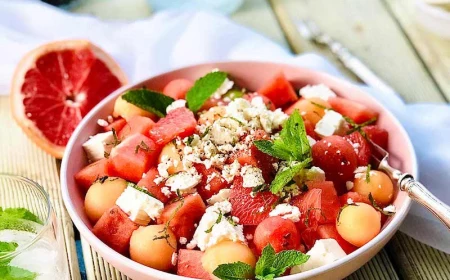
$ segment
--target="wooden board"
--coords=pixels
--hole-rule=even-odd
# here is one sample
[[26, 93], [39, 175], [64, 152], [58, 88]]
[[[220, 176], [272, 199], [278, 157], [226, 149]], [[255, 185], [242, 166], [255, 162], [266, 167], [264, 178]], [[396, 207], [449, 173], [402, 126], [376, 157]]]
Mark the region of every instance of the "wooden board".
[[80, 275], [74, 238], [74, 231], [72, 223], [69, 216], [64, 207], [61, 195], [59, 179], [59, 174], [55, 163], [55, 159], [38, 148], [32, 143], [28, 139], [13, 120], [11, 115], [9, 97], [0, 95], [0, 172], [24, 176], [37, 182], [48, 192], [52, 205], [61, 224], [61, 228], [64, 238], [63, 250], [69, 261], [69, 271], [72, 279], [76, 280], [80, 279]]

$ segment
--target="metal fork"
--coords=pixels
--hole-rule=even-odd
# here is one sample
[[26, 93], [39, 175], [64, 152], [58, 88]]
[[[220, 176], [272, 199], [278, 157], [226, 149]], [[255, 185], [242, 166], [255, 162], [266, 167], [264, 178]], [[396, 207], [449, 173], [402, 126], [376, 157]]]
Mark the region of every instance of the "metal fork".
[[369, 142], [372, 148], [372, 157], [376, 166], [376, 168], [386, 173], [399, 188], [400, 190], [408, 193], [409, 197], [420, 204], [425, 207], [443, 222], [450, 231], [450, 207], [437, 198], [423, 186], [420, 182], [416, 181], [412, 175], [407, 173], [404, 173], [390, 166], [388, 162], [389, 157], [389, 153], [378, 145], [369, 140]]

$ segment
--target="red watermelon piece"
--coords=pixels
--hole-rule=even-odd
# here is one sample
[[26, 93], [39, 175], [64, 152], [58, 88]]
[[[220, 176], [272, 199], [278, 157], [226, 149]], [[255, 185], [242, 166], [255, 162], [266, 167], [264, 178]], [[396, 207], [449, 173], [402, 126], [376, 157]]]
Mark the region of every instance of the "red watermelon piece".
[[264, 192], [257, 192], [253, 198], [250, 194], [253, 189], [243, 187], [243, 180], [241, 176], [236, 176], [233, 183], [233, 188], [231, 189], [230, 196], [229, 200], [232, 205], [232, 215], [239, 218], [239, 223], [245, 225], [257, 225], [261, 222], [268, 217], [269, 213], [272, 209], [271, 207], [278, 199], [278, 197], [268, 191]]
[[165, 117], [160, 119], [150, 131], [150, 138], [158, 145], [162, 147], [163, 146], [178, 136], [182, 138], [189, 136], [194, 133], [196, 128], [197, 122], [192, 112], [186, 108], [178, 108], [171, 111]]
[[310, 190], [315, 189], [321, 189], [321, 203], [320, 207], [321, 211], [319, 221], [318, 219], [319, 224], [324, 224], [335, 223], [340, 209], [340, 203], [337, 194], [336, 190], [332, 181], [327, 181], [319, 182], [315, 181], [311, 181], [306, 183], [306, 184]]
[[389, 136], [388, 132], [384, 129], [378, 126], [374, 125], [371, 125], [363, 127], [363, 130], [366, 134], [368, 138], [376, 144], [385, 149], [389, 148], [388, 147], [388, 136]]
[[341, 206], [348, 204], [348, 200], [349, 198], [355, 203], [360, 202], [365, 203], [371, 205], [371, 203], [368, 197], [360, 194], [359, 193], [350, 191], [340, 196], [339, 195], [339, 199]]
[[149, 131], [155, 124], [155, 122], [151, 119], [147, 117], [139, 116], [134, 116], [130, 118], [128, 123], [119, 131], [118, 135], [119, 139], [123, 139], [130, 135], [138, 133], [144, 135], [148, 137], [149, 135]]
[[[194, 166], [199, 174], [203, 175], [201, 181], [196, 187], [197, 191], [201, 197], [205, 200], [209, 199], [212, 195], [217, 194], [220, 190], [228, 187], [229, 185], [227, 181], [222, 177], [220, 171], [213, 167], [207, 168], [202, 164], [195, 164]], [[208, 184], [208, 177], [213, 177]]]
[[353, 146], [355, 153], [356, 153], [358, 158], [357, 165], [360, 166], [367, 166], [370, 162], [371, 154], [371, 150], [369, 144], [366, 139], [362, 136], [360, 132], [355, 131], [355, 132], [345, 136], [343, 137]]
[[319, 239], [335, 239], [341, 247], [348, 255], [357, 249], [357, 247], [356, 247], [345, 240], [340, 236], [336, 228], [336, 224], [327, 224], [325, 225], [320, 225], [317, 230], [317, 233], [319, 237]]
[[75, 175], [75, 180], [78, 186], [82, 187], [84, 190], [88, 190], [91, 185], [99, 178], [106, 176], [110, 176], [107, 166], [107, 159], [102, 159], [100, 160], [92, 163], [85, 167], [77, 173]]
[[299, 232], [303, 232], [307, 228], [317, 228], [320, 218], [321, 220], [322, 193], [322, 189], [318, 188], [314, 188], [293, 198], [291, 204], [298, 207], [301, 213], [300, 221], [296, 223]]
[[181, 249], [178, 251], [177, 274], [178, 275], [198, 279], [213, 279], [209, 273], [205, 271], [202, 265], [202, 259], [204, 252], [196, 250]]
[[120, 118], [107, 125], [109, 126], [104, 127], [104, 130], [107, 131], [111, 131], [113, 129], [117, 132], [119, 132], [127, 123], [125, 119], [121, 118]]
[[351, 100], [338, 97], [330, 97], [328, 101], [332, 108], [339, 113], [352, 119], [355, 123], [360, 124], [378, 116], [378, 112], [377, 112], [371, 108], [357, 102]]
[[[159, 155], [159, 152], [154, 142], [146, 136], [139, 134], [135, 134], [128, 137], [115, 147], [111, 151], [108, 161], [108, 172], [113, 175], [137, 183], [142, 178], [143, 174], [147, 172], [156, 162]], [[146, 148], [147, 150], [140, 148], [136, 149], [138, 146]]]
[[317, 240], [320, 239], [316, 229], [314, 228], [306, 228], [301, 234], [301, 238], [303, 242], [307, 249], [307, 251], [311, 249], [314, 245]]
[[267, 97], [272, 101], [277, 108], [288, 104], [297, 101], [298, 97], [294, 89], [283, 73], [280, 72], [273, 77], [273, 78], [257, 91], [258, 93]]
[[166, 203], [172, 199], [176, 197], [176, 194], [174, 193], [170, 196], [169, 197], [162, 193], [161, 188], [165, 185], [162, 183], [158, 185], [154, 182], [155, 179], [159, 174], [156, 168], [151, 168], [146, 174], [137, 184], [137, 185], [145, 188], [156, 198], [164, 203]]
[[124, 255], [128, 255], [129, 244], [131, 236], [134, 231], [140, 227], [129, 219], [127, 215], [117, 206], [114, 206], [109, 210], [105, 212], [95, 225], [92, 231], [96, 236], [106, 244], [116, 251]]
[[193, 195], [189, 195], [185, 197], [181, 200], [170, 204], [165, 207], [158, 221], [159, 225], [168, 222], [169, 222], [170, 229], [173, 231], [178, 238], [183, 237], [187, 238], [189, 241], [193, 236], [196, 228], [194, 224], [198, 224], [206, 209], [206, 207], [200, 195], [195, 194]]

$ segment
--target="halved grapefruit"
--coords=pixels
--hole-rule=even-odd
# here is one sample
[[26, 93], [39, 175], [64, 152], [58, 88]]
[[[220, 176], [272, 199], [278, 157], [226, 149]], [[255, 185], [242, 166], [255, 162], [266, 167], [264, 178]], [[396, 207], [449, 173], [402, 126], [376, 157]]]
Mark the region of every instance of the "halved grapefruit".
[[49, 153], [57, 158], [61, 158], [64, 152], [65, 147], [72, 133], [83, 117], [100, 101], [116, 89], [127, 83], [127, 78], [116, 62], [102, 50], [88, 41], [84, 40], [68, 40], [49, 43], [41, 46], [28, 53], [19, 63], [13, 77], [11, 89], [11, 100], [13, 117], [32, 141]]

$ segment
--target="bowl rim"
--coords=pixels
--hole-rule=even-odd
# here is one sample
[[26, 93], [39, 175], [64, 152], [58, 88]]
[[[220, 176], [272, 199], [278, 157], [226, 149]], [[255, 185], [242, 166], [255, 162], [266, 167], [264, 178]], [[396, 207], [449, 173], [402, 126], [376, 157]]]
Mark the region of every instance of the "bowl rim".
[[[218, 69], [222, 65], [238, 66], [240, 64], [268, 65], [272, 67], [280, 66], [284, 68], [293, 68], [314, 74], [328, 81], [332, 81], [353, 89], [357, 92], [362, 94], [372, 102], [380, 106], [384, 111], [392, 119], [400, 134], [406, 139], [406, 145], [412, 161], [412, 175], [417, 177], [418, 173], [418, 169], [417, 158], [410, 138], [400, 121], [380, 102], [355, 84], [342, 78], [335, 77], [325, 72], [310, 69], [292, 64], [269, 61], [262, 61], [240, 60], [238, 61], [216, 61], [194, 64], [158, 73], [130, 84], [121, 87], [113, 92], [97, 104], [82, 120], [73, 133], [67, 145], [62, 162], [60, 178], [63, 200], [70, 217], [82, 236], [103, 257], [108, 261], [110, 257], [115, 259], [129, 269], [145, 275], [151, 275], [163, 279], [178, 279], [180, 280], [193, 278], [181, 276], [151, 268], [138, 263], [112, 249], [95, 236], [76, 213], [74, 205], [70, 198], [67, 180], [67, 171], [69, 164], [69, 157], [74, 147], [76, 140], [84, 127], [92, 121], [93, 116], [107, 104], [118, 97], [124, 91], [150, 80], [172, 72], [184, 71], [199, 67], [204, 67], [210, 65], [217, 65]], [[386, 242], [394, 235], [405, 218], [411, 206], [411, 200], [407, 195], [399, 212], [396, 212], [391, 222], [374, 238], [366, 244], [348, 255], [332, 263], [307, 271], [297, 274], [290, 275], [277, 278], [277, 279], [290, 280], [297, 279], [299, 275], [304, 279], [318, 275], [326, 271], [334, 269], [355, 259], [371, 249], [376, 249], [376, 245], [387, 238]]]

